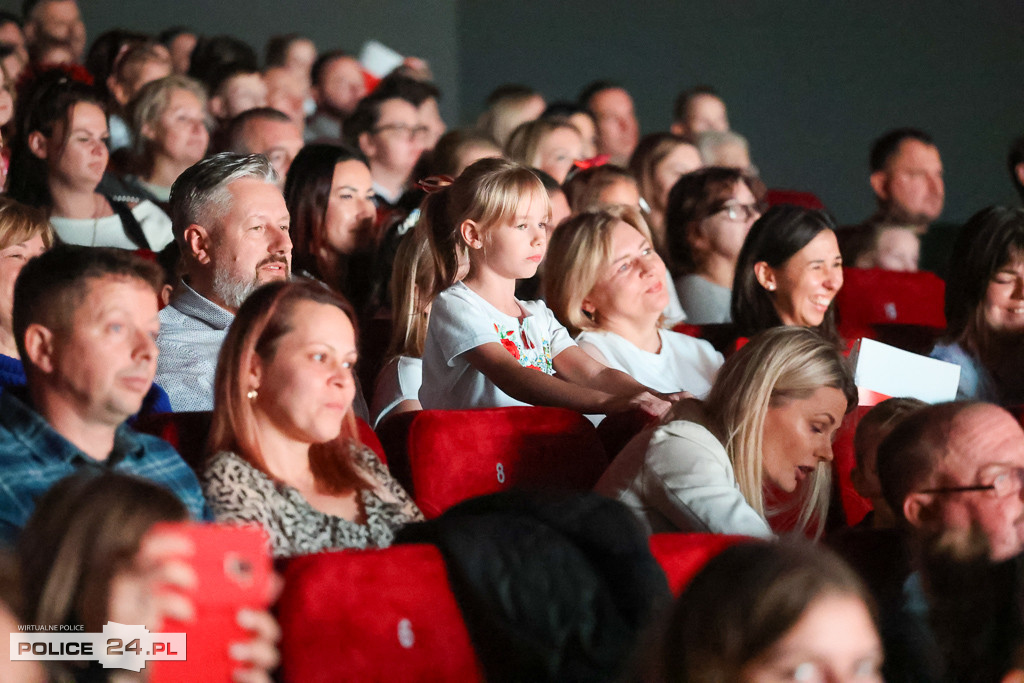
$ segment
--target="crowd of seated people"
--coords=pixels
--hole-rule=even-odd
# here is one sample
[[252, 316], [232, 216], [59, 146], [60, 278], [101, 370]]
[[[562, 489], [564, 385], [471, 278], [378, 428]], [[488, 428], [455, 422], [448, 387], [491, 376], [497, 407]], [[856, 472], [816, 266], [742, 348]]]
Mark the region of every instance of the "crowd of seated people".
[[[660, 535], [716, 535], [733, 543], [689, 580], [675, 606], [662, 576], [622, 595], [620, 608], [644, 623], [606, 652], [630, 651], [600, 680], [955, 680], [971, 669], [997, 680], [1023, 667], [1024, 609], [1017, 600], [1024, 562], [1024, 208], [988, 205], [955, 230], [938, 222], [946, 199], [939, 148], [927, 132], [902, 126], [881, 134], [870, 151], [869, 181], [878, 205], [864, 223], [842, 226], [813, 195], [782, 203], [752, 162], [748, 140], [732, 129], [723, 94], [704, 84], [681, 92], [662, 130], [642, 134], [625, 84], [594, 80], [572, 101], [551, 102], [528, 84], [497, 84], [475, 126], [448, 129], [428, 64], [411, 57], [381, 80], [340, 45], [323, 51], [299, 33], [268, 36], [264, 61], [245, 41], [177, 26], [155, 36], [117, 28], [87, 43], [77, 0], [26, 0], [22, 16], [0, 15], [0, 621], [102, 630], [107, 620], [150, 626], [194, 619], [205, 597], [188, 593], [200, 565], [187, 524], [255, 525], [281, 572], [317, 552], [339, 557], [440, 536], [449, 567], [492, 567], [473, 550], [497, 515], [558, 527], [559, 549], [601, 533], [593, 510], [616, 517], [623, 536], [591, 546], [587, 561], [603, 570], [625, 561], [642, 576]], [[561, 409], [598, 434], [629, 423], [622, 447], [603, 453], [594, 491], [560, 492], [557, 504], [522, 494], [475, 497], [435, 522], [414, 488], [405, 451], [381, 450], [373, 431], [412, 437], [418, 415], [469, 410], [542, 422]], [[939, 273], [945, 280], [945, 330], [933, 330], [932, 357], [960, 367], [957, 401], [933, 405], [897, 395], [867, 411], [837, 321], [844, 268]], [[230, 647], [238, 681], [282, 677], [270, 588], [255, 607], [241, 610]], [[3, 680], [106, 680], [98, 662], [0, 663]], [[511, 576], [459, 572], [456, 579], [510, 596], [504, 626], [535, 627]], [[473, 479], [472, 445], [451, 436], [451, 478]], [[562, 570], [539, 551], [515, 560], [531, 581]], [[579, 600], [571, 628], [594, 635], [611, 622]], [[1007, 159], [1011, 179], [1024, 198], [1024, 143], [1016, 141]], [[838, 492], [856, 496], [873, 512], [847, 525]], [[972, 612], [964, 576], [977, 577], [988, 591]], [[839, 467], [841, 433], [851, 435], [853, 472]], [[493, 643], [470, 634], [489, 676]], [[193, 453], [161, 426], [188, 426]], [[479, 607], [460, 589], [469, 626], [480, 623]], [[580, 653], [567, 644], [556, 658], [564, 668]], [[509, 649], [528, 659], [530, 645]]]

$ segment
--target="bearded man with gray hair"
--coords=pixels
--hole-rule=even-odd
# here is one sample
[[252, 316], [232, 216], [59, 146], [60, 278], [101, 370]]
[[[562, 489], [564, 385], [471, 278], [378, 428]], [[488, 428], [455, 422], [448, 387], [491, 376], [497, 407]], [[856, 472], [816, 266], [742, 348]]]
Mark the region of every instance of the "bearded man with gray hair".
[[171, 188], [170, 209], [174, 239], [180, 251], [183, 275], [168, 306], [160, 312], [159, 354], [156, 380], [166, 389], [175, 412], [212, 410], [214, 377], [221, 345], [239, 307], [252, 291], [271, 281], [289, 279], [292, 244], [289, 236], [290, 216], [278, 185], [278, 176], [265, 156], [224, 153], [205, 158], [182, 173]]

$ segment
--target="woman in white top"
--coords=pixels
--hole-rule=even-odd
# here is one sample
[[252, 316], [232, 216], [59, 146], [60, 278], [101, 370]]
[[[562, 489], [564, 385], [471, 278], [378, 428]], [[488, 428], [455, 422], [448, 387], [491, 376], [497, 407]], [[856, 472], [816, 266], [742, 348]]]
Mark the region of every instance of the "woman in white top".
[[13, 146], [8, 193], [25, 204], [47, 208], [51, 224], [61, 242], [89, 246], [101, 246], [159, 251], [172, 241], [171, 220], [153, 203], [145, 201], [130, 205], [96, 192], [107, 166], [109, 155], [106, 143], [108, 136], [107, 117], [101, 101], [92, 87], [75, 80], [60, 67], [42, 73], [29, 88], [18, 112], [18, 133]]
[[641, 383], [665, 393], [684, 391], [702, 397], [706, 395], [724, 358], [708, 342], [664, 329], [661, 324], [669, 293], [665, 280], [665, 265], [653, 247], [651, 233], [637, 210], [621, 205], [582, 213], [569, 219], [552, 236], [547, 259], [545, 290], [548, 303], [558, 319], [574, 334], [581, 349], [602, 363], [631, 375]]
[[596, 485], [596, 490], [629, 506], [649, 532], [686, 531], [773, 537], [769, 520], [773, 515], [799, 508], [797, 529], [821, 532], [829, 501], [832, 438], [845, 416], [857, 403], [856, 388], [846, 361], [835, 347], [812, 330], [795, 326], [779, 326], [757, 334], [724, 364], [706, 401], [688, 399], [675, 404], [659, 427], [648, 429], [628, 443]]

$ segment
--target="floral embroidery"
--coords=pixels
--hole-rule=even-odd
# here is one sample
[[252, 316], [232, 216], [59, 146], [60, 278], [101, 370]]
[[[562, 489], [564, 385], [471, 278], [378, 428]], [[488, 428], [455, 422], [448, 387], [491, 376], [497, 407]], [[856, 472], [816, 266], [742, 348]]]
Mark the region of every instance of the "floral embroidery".
[[518, 329], [508, 329], [504, 330], [495, 322], [494, 328], [503, 347], [524, 367], [537, 370], [549, 374], [554, 374], [550, 341], [543, 337], [538, 345], [530, 336], [528, 329], [531, 317], [527, 316], [522, 321]]

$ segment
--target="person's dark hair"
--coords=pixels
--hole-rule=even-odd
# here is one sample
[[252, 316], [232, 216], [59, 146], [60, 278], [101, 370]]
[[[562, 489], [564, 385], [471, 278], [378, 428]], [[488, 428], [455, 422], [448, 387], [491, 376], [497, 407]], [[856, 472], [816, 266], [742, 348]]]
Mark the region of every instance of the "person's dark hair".
[[872, 145], [869, 158], [869, 168], [872, 173], [884, 170], [891, 159], [899, 150], [900, 145], [906, 140], [916, 140], [927, 145], [934, 146], [934, 142], [929, 134], [920, 129], [906, 127], [890, 130], [875, 140]]
[[[363, 155], [345, 146], [329, 144], [309, 144], [302, 148], [293, 161], [287, 175], [284, 190], [284, 197], [291, 218], [290, 233], [293, 245], [292, 254], [293, 269], [298, 272], [303, 270], [318, 278], [322, 276], [317, 260], [317, 252], [324, 242], [324, 225], [335, 167], [339, 163], [352, 160], [367, 163]], [[342, 283], [327, 283], [334, 287], [340, 287]]]
[[[789, 205], [777, 205], [765, 212], [752, 226], [745, 240], [738, 257], [731, 301], [731, 315], [738, 335], [748, 337], [762, 330], [783, 324], [770, 294], [757, 280], [754, 265], [763, 261], [773, 268], [779, 268], [824, 230], [836, 231], [836, 224], [828, 212]], [[826, 313], [823, 321], [816, 329], [825, 338], [838, 344], [840, 339], [835, 326], [834, 302]]]
[[1016, 169], [1018, 165], [1024, 164], [1024, 135], [1014, 141], [1011, 146], [1008, 155], [1007, 163], [1011, 181], [1023, 201], [1024, 199], [1024, 186], [1017, 174]]
[[549, 196], [555, 192], [564, 192], [561, 186], [554, 177], [544, 171], [537, 168], [531, 167], [531, 171], [541, 180], [541, 182]]
[[903, 505], [907, 496], [926, 483], [929, 476], [945, 456], [954, 420], [964, 410], [974, 407], [978, 403], [970, 401], [958, 401], [927, 406], [907, 415], [879, 445], [877, 455], [876, 467], [883, 497], [898, 518], [905, 519]]
[[505, 99], [516, 99], [530, 97], [539, 94], [537, 90], [524, 84], [512, 83], [499, 86], [489, 93], [485, 100], [485, 104], [488, 108]]
[[193, 34], [194, 32], [190, 27], [183, 25], [178, 25], [176, 26], [170, 27], [160, 32], [157, 36], [157, 40], [163, 45], [168, 46], [179, 36], [185, 34]]
[[52, 202], [47, 180], [48, 166], [47, 160], [38, 157], [29, 149], [28, 137], [32, 132], [38, 131], [48, 138], [53, 135], [58, 124], [64, 127], [61, 151], [70, 133], [68, 129], [73, 106], [83, 102], [94, 104], [106, 112], [104, 101], [93, 86], [74, 79], [63, 68], [52, 68], [41, 73], [23, 92], [16, 108], [16, 134], [12, 143], [7, 194], [23, 203], [32, 206], [49, 208]]
[[603, 190], [610, 185], [621, 180], [631, 181], [636, 185], [636, 178], [628, 169], [614, 164], [606, 164], [582, 170], [571, 170], [563, 186], [571, 210], [575, 213], [590, 209], [598, 203], [598, 198]]
[[673, 112], [673, 121], [678, 122], [685, 121], [690, 106], [694, 99], [700, 96], [711, 96], [721, 98], [718, 92], [711, 85], [697, 85], [681, 92], [674, 101]]
[[231, 79], [241, 75], [260, 74], [259, 70], [250, 68], [247, 64], [234, 63], [224, 65], [209, 72], [205, 84], [211, 98], [221, 94], [220, 91], [225, 84]]
[[225, 147], [224, 151], [242, 154], [251, 153], [246, 147], [242, 138], [245, 127], [250, 121], [259, 120], [264, 120], [291, 124], [292, 120], [287, 114], [271, 107], [257, 107], [245, 111], [238, 114], [227, 123], [223, 138]]
[[311, 84], [314, 86], [322, 85], [322, 81], [324, 73], [327, 68], [333, 61], [346, 57], [352, 57], [349, 53], [343, 50], [337, 49], [320, 54], [311, 67]]
[[947, 321], [946, 339], [966, 346], [970, 351], [984, 354], [991, 341], [982, 306], [989, 283], [1000, 268], [1015, 260], [1024, 260], [1024, 209], [992, 206], [975, 213], [963, 226], [954, 245], [948, 271], [945, 304], [945, 314]]
[[777, 642], [796, 624], [816, 600], [829, 595], [849, 596], [859, 599], [874, 618], [873, 601], [862, 581], [853, 570], [831, 551], [802, 539], [790, 538], [776, 543], [748, 542], [728, 547], [710, 560], [690, 582], [674, 606], [662, 644], [662, 680], [666, 682], [711, 683], [743, 680], [742, 670]]
[[562, 101], [558, 101], [549, 104], [542, 114], [541, 118], [567, 119], [573, 115], [582, 114], [594, 119], [592, 113], [586, 108], [575, 102]]
[[438, 140], [431, 157], [431, 174], [455, 176], [457, 174], [460, 154], [463, 149], [473, 145], [483, 146], [494, 148], [496, 156], [501, 156], [501, 149], [488, 134], [473, 128], [461, 128], [448, 131]]
[[864, 468], [869, 439], [874, 438], [880, 433], [886, 434], [892, 431], [899, 422], [918, 409], [926, 407], [928, 404], [918, 399], [909, 397], [893, 397], [880, 402], [870, 409], [858, 422], [854, 436], [854, 454], [857, 468]]
[[374, 95], [382, 97], [403, 99], [418, 107], [431, 98], [439, 101], [442, 93], [435, 84], [399, 74], [392, 73], [380, 81], [373, 91]]
[[121, 29], [112, 29], [101, 34], [93, 42], [86, 55], [84, 65], [95, 80], [96, 87], [103, 97], [109, 99], [110, 95], [107, 85], [107, 79], [115, 71], [115, 66], [129, 45], [136, 43], [145, 43], [150, 40], [149, 36], [140, 32]]
[[111, 581], [118, 572], [128, 567], [138, 551], [142, 537], [155, 523], [185, 521], [188, 517], [187, 510], [178, 498], [166, 488], [143, 479], [98, 468], [83, 468], [53, 485], [39, 500], [19, 539], [18, 548], [22, 576], [33, 578], [23, 582], [26, 617], [30, 623], [44, 625], [84, 625], [87, 631], [100, 631], [107, 620]]
[[23, 28], [24, 24], [21, 17], [11, 12], [3, 10], [0, 10], [0, 27], [10, 24], [14, 24], [20, 28]]
[[381, 96], [375, 92], [360, 100], [351, 115], [346, 119], [343, 131], [345, 142], [353, 148], [359, 149], [359, 138], [363, 133], [372, 132], [379, 123], [383, 104], [391, 99], [405, 99], [401, 97], [389, 95]]
[[[39, 324], [54, 332], [65, 332], [77, 308], [87, 294], [89, 281], [109, 276], [118, 278], [138, 280], [150, 286], [156, 295], [161, 291], [164, 275], [160, 266], [129, 251], [115, 248], [89, 247], [61, 244], [30, 260], [21, 271], [15, 285], [12, 316], [14, 333], [19, 352], [23, 360], [28, 358], [24, 344], [25, 333], [30, 324]], [[31, 364], [26, 361], [26, 368]]]
[[274, 67], [284, 66], [287, 58], [288, 51], [292, 44], [300, 40], [309, 40], [305, 36], [299, 33], [290, 33], [271, 36], [266, 43], [264, 55], [264, 66], [268, 69]]
[[667, 245], [672, 273], [676, 277], [693, 272], [697, 266], [690, 244], [691, 231], [704, 220], [718, 211], [730, 197], [734, 187], [740, 182], [745, 183], [757, 200], [761, 201], [766, 193], [765, 185], [758, 177], [748, 174], [741, 169], [728, 167], [705, 167], [681, 176], [670, 191], [667, 203], [665, 220]]
[[[200, 37], [192, 54], [188, 75], [205, 84], [211, 96], [215, 94], [216, 88], [223, 80], [222, 74], [227, 73], [229, 67], [236, 66], [238, 70], [250, 73], [259, 71], [257, 54], [253, 48], [243, 41], [232, 36], [222, 35], [208, 38]], [[221, 76], [221, 80], [214, 84], [215, 76]]]
[[590, 83], [581, 90], [577, 99], [578, 103], [589, 111], [591, 101], [595, 95], [606, 90], [615, 89], [623, 89], [622, 85], [614, 81], [608, 80], [598, 80]]

